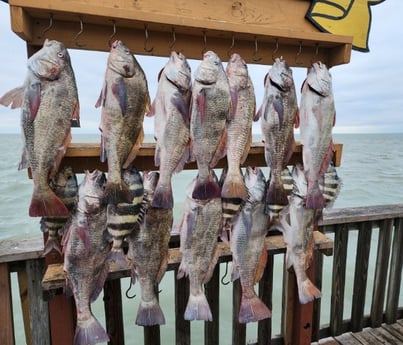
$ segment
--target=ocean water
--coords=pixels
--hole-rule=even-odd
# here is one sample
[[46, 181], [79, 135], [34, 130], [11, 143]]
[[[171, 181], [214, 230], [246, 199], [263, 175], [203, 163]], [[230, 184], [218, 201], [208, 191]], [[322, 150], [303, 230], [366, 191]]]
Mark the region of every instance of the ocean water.
[[[333, 208], [403, 203], [403, 152], [401, 148], [403, 141], [403, 133], [398, 134], [334, 134], [334, 141], [343, 144], [343, 151], [341, 164], [337, 171], [343, 182], [343, 186]], [[32, 191], [32, 181], [28, 179], [26, 171], [17, 171], [21, 150], [21, 139], [19, 134], [0, 134], [0, 217], [0, 240], [41, 236], [38, 218], [29, 218], [28, 209]], [[174, 273], [171, 271], [166, 273], [161, 284], [160, 303], [165, 314], [167, 323], [161, 327], [161, 335], [165, 344], [174, 344], [174, 302], [173, 285]], [[231, 332], [232, 292], [231, 285], [220, 287], [220, 336], [224, 345], [231, 344]], [[129, 299], [123, 297], [126, 344], [142, 344], [143, 330], [134, 324], [139, 298]], [[280, 321], [283, 256], [278, 254], [275, 258], [273, 309], [273, 334], [280, 334]], [[175, 205], [174, 224], [178, 222], [182, 211], [186, 185], [195, 177], [196, 171], [184, 171], [174, 176], [173, 183]], [[15, 320], [16, 324], [22, 323], [16, 276], [12, 277]], [[192, 340], [195, 344], [202, 343], [204, 322], [192, 322]], [[322, 309], [330, 305], [330, 279], [324, 279], [322, 290]], [[74, 142], [99, 142], [99, 134], [78, 134], [73, 137]], [[95, 315], [104, 323], [103, 315], [102, 295], [93, 305]], [[247, 338], [252, 340], [256, 339], [256, 325], [248, 325]], [[17, 331], [16, 344], [20, 345], [25, 344], [24, 331]], [[355, 238], [353, 233], [351, 239], [351, 248], [348, 260], [353, 260], [355, 251], [354, 244]], [[331, 258], [325, 258], [325, 272], [331, 272]], [[328, 322], [328, 310], [323, 310], [321, 323]], [[129, 286], [129, 280], [125, 278], [122, 282], [123, 294]], [[139, 288], [136, 284], [130, 292], [140, 296]], [[353, 272], [348, 271], [347, 281], [353, 281]], [[374, 267], [369, 267], [370, 287]], [[352, 286], [346, 286], [346, 297], [350, 292]], [[348, 304], [344, 313], [348, 316], [350, 311]], [[268, 170], [264, 167], [264, 174], [268, 177]], [[373, 241], [375, 246], [377, 237], [375, 232]], [[371, 295], [370, 289], [367, 293], [369, 299]], [[221, 266], [222, 275], [225, 267]], [[401, 305], [403, 296], [399, 299]], [[23, 329], [17, 326], [17, 330]]]

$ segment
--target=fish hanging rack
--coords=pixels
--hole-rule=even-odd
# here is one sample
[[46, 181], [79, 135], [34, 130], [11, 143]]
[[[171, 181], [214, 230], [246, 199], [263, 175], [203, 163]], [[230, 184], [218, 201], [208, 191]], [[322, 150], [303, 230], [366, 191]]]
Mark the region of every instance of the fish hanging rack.
[[108, 51], [112, 39], [121, 39], [135, 54], [167, 57], [173, 48], [182, 52], [187, 58], [201, 59], [203, 51], [213, 50], [225, 61], [230, 53], [237, 52], [244, 58], [247, 63], [271, 64], [275, 57], [283, 56], [291, 66], [304, 67], [310, 66], [314, 57], [330, 66], [348, 63], [351, 55], [352, 37], [325, 33], [320, 32], [304, 18], [309, 5], [309, 0], [271, 0], [256, 2], [236, 1], [232, 2], [211, 0], [201, 2], [191, 1], [180, 5], [170, 1], [151, 1], [141, 0], [130, 2], [123, 0], [112, 1], [78, 0], [74, 1], [52, 0], [9, 0], [12, 30], [32, 46], [42, 46], [45, 38], [60, 40], [69, 48], [104, 51]]

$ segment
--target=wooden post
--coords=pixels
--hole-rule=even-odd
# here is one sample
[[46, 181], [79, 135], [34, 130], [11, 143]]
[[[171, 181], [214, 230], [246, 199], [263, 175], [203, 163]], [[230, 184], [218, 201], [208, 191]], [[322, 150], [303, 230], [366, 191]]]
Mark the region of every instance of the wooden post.
[[[267, 260], [266, 266], [263, 275], [259, 284], [259, 296], [261, 300], [265, 303], [268, 308], [272, 311], [272, 303], [273, 281], [273, 276], [274, 258], [272, 254], [269, 254]], [[272, 322], [271, 318], [267, 318], [258, 322], [258, 345], [271, 345], [272, 329]]]
[[189, 293], [189, 282], [187, 278], [183, 278], [179, 280], [176, 277], [178, 272], [178, 268], [175, 268], [175, 317], [175, 325], [176, 345], [190, 345], [190, 321], [184, 320], [184, 314], [186, 307], [188, 299]]
[[[144, 340], [144, 344], [148, 344], [159, 345], [161, 344], [160, 327], [160, 325], [155, 325], [151, 326], [147, 326], [143, 327]], [[159, 295], [158, 291], [159, 291], [158, 285], [157, 284], [154, 288], [157, 299], [159, 302]], [[119, 345], [119, 343], [116, 344]]]
[[11, 286], [8, 265], [8, 263], [0, 263], [0, 304], [2, 308], [0, 315], [0, 337], [2, 344], [7, 345], [15, 345], [14, 332], [13, 316], [12, 307]]
[[240, 307], [242, 293], [242, 289], [240, 279], [238, 279], [233, 282], [233, 322], [232, 345], [244, 345], [246, 342], [246, 324], [239, 323], [238, 319]]
[[220, 267], [219, 262], [215, 267], [213, 274], [209, 282], [205, 286], [205, 294], [211, 310], [213, 319], [212, 321], [206, 321], [204, 327], [205, 341], [205, 345], [219, 345], [219, 306], [220, 276]]
[[104, 307], [106, 319], [106, 329], [110, 339], [108, 345], [124, 345], [124, 333], [123, 320], [122, 305], [121, 288], [121, 284], [120, 279], [106, 281], [104, 285]]

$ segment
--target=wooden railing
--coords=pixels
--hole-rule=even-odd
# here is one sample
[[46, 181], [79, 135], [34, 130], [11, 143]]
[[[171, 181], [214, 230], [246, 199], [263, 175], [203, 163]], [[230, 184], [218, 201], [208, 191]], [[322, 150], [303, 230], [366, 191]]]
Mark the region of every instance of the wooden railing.
[[[349, 331], [358, 331], [365, 327], [378, 327], [382, 322], [391, 323], [403, 317], [403, 304], [399, 298], [403, 260], [403, 205], [392, 205], [329, 210], [325, 214], [319, 232], [315, 232], [315, 265], [310, 270], [317, 286], [323, 289], [326, 283], [331, 285], [330, 305], [321, 307], [322, 299], [301, 307], [294, 297], [295, 287], [294, 274], [284, 271], [282, 276], [273, 276], [274, 257], [278, 255], [283, 256], [286, 248], [280, 234], [267, 236], [269, 259], [264, 275], [259, 285], [259, 294], [268, 306], [272, 307], [273, 280], [283, 279], [283, 307], [281, 311], [282, 329], [281, 334], [272, 334], [272, 319], [258, 322], [255, 344], [303, 344], [307, 337], [311, 342], [332, 335], [336, 335]], [[10, 272], [18, 272], [27, 344], [71, 344], [74, 331], [74, 310], [72, 300], [67, 300], [61, 293], [64, 275], [60, 264], [50, 265], [45, 273], [45, 261], [42, 255], [42, 239], [0, 241], [0, 301], [2, 308], [0, 315], [0, 336], [3, 344], [14, 344], [14, 332], [21, 332], [23, 325], [13, 325], [11, 290], [14, 294], [18, 289], [10, 284]], [[206, 286], [206, 292], [213, 314], [214, 321], [205, 323], [205, 344], [246, 344], [246, 326], [238, 323], [237, 318], [241, 290], [238, 282], [233, 283], [232, 339], [219, 339], [219, 322], [232, 316], [219, 314], [220, 269], [231, 257], [228, 246], [222, 242], [220, 246], [221, 256], [212, 279]], [[122, 317], [122, 297], [120, 278], [128, 275], [128, 270], [112, 270], [104, 290], [104, 296], [106, 327], [111, 337], [111, 344], [125, 344]], [[191, 324], [182, 318], [188, 295], [187, 278], [174, 281], [175, 310], [165, 312], [175, 315], [176, 344], [191, 344]], [[166, 344], [160, 336], [160, 327], [144, 327], [144, 344]], [[173, 235], [169, 270], [177, 270], [180, 257], [177, 247], [177, 237]], [[349, 270], [355, 270], [351, 294], [345, 291], [347, 274]], [[331, 261], [332, 274], [324, 274], [324, 260]], [[345, 317], [346, 304], [351, 302], [351, 314]], [[370, 300], [365, 299], [367, 288], [373, 292]], [[356, 254], [352, 263], [348, 259], [348, 251]], [[330, 255], [334, 244], [333, 256], [324, 258], [323, 254]], [[374, 267], [374, 274], [368, 272], [370, 267]], [[370, 308], [370, 312], [365, 314], [365, 308]], [[329, 310], [327, 314], [320, 310]], [[328, 324], [321, 321], [328, 319]]]

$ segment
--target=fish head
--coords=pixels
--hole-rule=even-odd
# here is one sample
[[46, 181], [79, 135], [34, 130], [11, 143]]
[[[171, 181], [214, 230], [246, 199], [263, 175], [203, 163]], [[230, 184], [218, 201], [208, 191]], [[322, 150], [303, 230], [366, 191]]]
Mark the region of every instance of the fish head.
[[309, 68], [306, 80], [310, 88], [315, 92], [324, 97], [329, 96], [332, 92], [332, 77], [327, 67], [324, 63], [318, 61], [313, 63], [311, 67]]
[[248, 85], [249, 76], [248, 69], [247, 65], [244, 59], [237, 53], [233, 53], [230, 58], [226, 67], [226, 73], [229, 79], [230, 85], [231, 86], [232, 81], [242, 88], [246, 88]]
[[143, 181], [145, 194], [146, 192], [148, 196], [153, 195], [154, 192], [156, 188], [159, 178], [160, 175], [158, 171], [144, 171], [143, 174]]
[[172, 51], [169, 60], [164, 69], [164, 72], [167, 79], [175, 85], [182, 91], [186, 91], [190, 89], [191, 85], [191, 69], [186, 58], [183, 54], [179, 52]]
[[120, 40], [116, 40], [111, 46], [110, 52], [108, 58], [108, 68], [126, 78], [130, 78], [134, 76], [136, 63], [133, 55], [129, 48]]
[[63, 43], [55, 40], [50, 40], [46, 39], [44, 43], [42, 48], [28, 59], [28, 68], [38, 79], [53, 80], [57, 80], [61, 72], [65, 67], [65, 66], [70, 64], [70, 58], [67, 50]]
[[294, 88], [293, 74], [291, 69], [288, 65], [285, 59], [281, 58], [276, 58], [273, 64], [268, 73], [268, 78], [271, 84], [278, 88], [280, 90], [284, 92], [288, 91], [292, 88]]
[[84, 178], [79, 187], [78, 194], [78, 209], [88, 214], [92, 214], [98, 212], [104, 205], [104, 193], [106, 182], [106, 177], [104, 173], [96, 169], [91, 172], [87, 170], [85, 174]]
[[139, 185], [143, 185], [143, 180], [141, 175], [139, 171], [133, 166], [131, 167], [122, 171], [122, 176], [125, 183], [129, 186]]
[[202, 62], [199, 65], [196, 71], [194, 76], [195, 80], [203, 84], [208, 85], [216, 83], [219, 76], [219, 72], [223, 70], [222, 62], [216, 53], [212, 51], [208, 51], [204, 53]]
[[55, 177], [51, 179], [49, 184], [52, 189], [56, 194], [57, 195], [63, 195], [67, 189], [70, 193], [74, 191], [76, 192], [78, 189], [78, 185], [77, 178], [73, 170], [70, 166], [67, 166], [63, 168], [63, 170], [58, 172]]
[[263, 201], [265, 196], [266, 190], [266, 181], [262, 170], [258, 167], [254, 167], [248, 166], [246, 169], [244, 179], [246, 187], [248, 191], [248, 201], [253, 203], [254, 202], [259, 202]]

